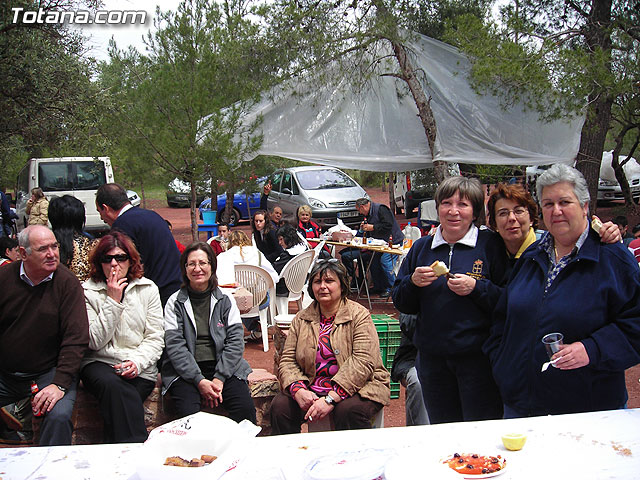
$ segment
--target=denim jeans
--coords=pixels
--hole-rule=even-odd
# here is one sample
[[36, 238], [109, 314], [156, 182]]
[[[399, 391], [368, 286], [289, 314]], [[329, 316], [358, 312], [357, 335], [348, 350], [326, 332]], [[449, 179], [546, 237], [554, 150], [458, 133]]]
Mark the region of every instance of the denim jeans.
[[[44, 415], [40, 431], [39, 446], [70, 445], [72, 440], [72, 433], [73, 429], [72, 416], [76, 396], [77, 378], [72, 381], [66, 393], [55, 405], [52, 410]], [[31, 376], [17, 376], [0, 372], [0, 407], [15, 402], [31, 395], [30, 389], [31, 381], [35, 380], [40, 390], [51, 384], [55, 374], [55, 367], [49, 371]]]
[[384, 253], [376, 252], [371, 263], [370, 271], [374, 282], [374, 288], [381, 290], [391, 289], [395, 281], [395, 276], [393, 270], [397, 257], [389, 253]]

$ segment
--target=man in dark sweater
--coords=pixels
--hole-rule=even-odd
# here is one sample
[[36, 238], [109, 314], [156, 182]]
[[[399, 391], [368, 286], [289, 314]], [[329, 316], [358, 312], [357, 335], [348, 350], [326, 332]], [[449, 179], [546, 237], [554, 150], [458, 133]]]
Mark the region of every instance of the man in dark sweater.
[[[389, 208], [385, 205], [372, 202], [367, 198], [361, 198], [356, 201], [356, 208], [360, 214], [365, 217], [362, 227], [367, 237], [378, 239], [388, 242], [390, 238], [394, 245], [401, 244], [404, 239], [402, 231], [397, 223], [393, 214]], [[377, 252], [373, 254], [370, 266], [371, 275], [374, 283], [374, 291], [380, 292], [380, 297], [386, 298], [391, 295], [391, 288], [395, 281], [395, 275], [393, 272], [394, 263], [397, 258], [394, 254]]]
[[0, 298], [0, 407], [29, 397], [33, 381], [37, 384], [38, 392], [33, 398], [32, 407], [35, 415], [44, 414], [40, 431], [40, 445], [66, 445], [71, 444], [73, 426], [71, 420], [76, 393], [77, 377], [81, 362], [88, 345], [88, 321], [83, 289], [75, 275], [59, 262], [59, 248], [54, 234], [45, 226], [35, 225], [27, 228], [18, 235], [21, 260], [0, 268], [0, 283], [4, 291]]
[[180, 288], [181, 280], [179, 261], [180, 255], [174, 239], [165, 220], [155, 212], [137, 207], [133, 207], [130, 203], [125, 189], [117, 183], [103, 184], [97, 191], [96, 198], [96, 206], [102, 220], [114, 229], [120, 230], [131, 238], [140, 254], [144, 268], [144, 275], [155, 283], [159, 289], [161, 301], [163, 308], [170, 296]]

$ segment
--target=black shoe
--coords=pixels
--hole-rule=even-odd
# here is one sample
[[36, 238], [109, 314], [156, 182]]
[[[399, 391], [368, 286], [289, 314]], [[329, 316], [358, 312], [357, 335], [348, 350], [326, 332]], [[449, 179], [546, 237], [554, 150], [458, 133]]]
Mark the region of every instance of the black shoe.
[[379, 294], [380, 298], [388, 298], [390, 295], [391, 297], [391, 289], [386, 289]]
[[27, 445], [33, 443], [33, 436], [32, 432], [20, 432], [6, 428], [2, 428], [0, 431], [0, 444], [21, 445]]

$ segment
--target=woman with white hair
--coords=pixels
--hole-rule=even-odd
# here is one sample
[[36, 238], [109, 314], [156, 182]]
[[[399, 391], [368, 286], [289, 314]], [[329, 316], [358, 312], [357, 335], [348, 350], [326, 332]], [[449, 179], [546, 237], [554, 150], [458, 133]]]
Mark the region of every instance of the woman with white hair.
[[[578, 171], [565, 165], [554, 165], [537, 180], [537, 193], [548, 232], [522, 255], [495, 310], [491, 334], [484, 347], [491, 361], [494, 376], [499, 387], [504, 404], [505, 417], [516, 417], [568, 413], [623, 408], [627, 400], [624, 370], [640, 362], [640, 272], [634, 260], [621, 244], [602, 244], [598, 235], [590, 225], [588, 213], [590, 199], [586, 182]], [[565, 339], [550, 359], [541, 340], [548, 333], [561, 333]], [[543, 371], [542, 365], [551, 359], [554, 366]]]

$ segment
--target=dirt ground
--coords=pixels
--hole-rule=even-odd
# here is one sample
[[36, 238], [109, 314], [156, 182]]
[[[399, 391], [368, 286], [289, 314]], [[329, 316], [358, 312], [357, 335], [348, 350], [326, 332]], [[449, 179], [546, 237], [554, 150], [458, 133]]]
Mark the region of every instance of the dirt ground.
[[[172, 222], [174, 237], [187, 246], [191, 241], [189, 209], [185, 208], [167, 208], [165, 201], [149, 202], [146, 206], [156, 211], [164, 218]], [[253, 368], [263, 368], [273, 373], [273, 348], [267, 352], [263, 352], [261, 343], [248, 343], [245, 350], [245, 357]], [[385, 409], [385, 416], [384, 423], [386, 427], [405, 425], [404, 402], [404, 389], [401, 388], [400, 398], [392, 400], [390, 406]], [[640, 408], [640, 365], [628, 370], [626, 374], [627, 386], [629, 394], [628, 408]], [[373, 303], [372, 314], [385, 313], [397, 317], [397, 311], [389, 300], [385, 303]], [[619, 206], [614, 205], [598, 209], [598, 215], [604, 220], [610, 220], [613, 216], [624, 213]], [[383, 192], [380, 188], [366, 189], [373, 201], [388, 204], [388, 192]], [[640, 222], [640, 215], [629, 215], [629, 226]], [[245, 220], [237, 227], [247, 232], [251, 231], [249, 225]], [[403, 215], [396, 215], [397, 222], [402, 225], [408, 221]], [[204, 239], [206, 234], [202, 233], [200, 238]], [[415, 224], [415, 219], [411, 222]]]

